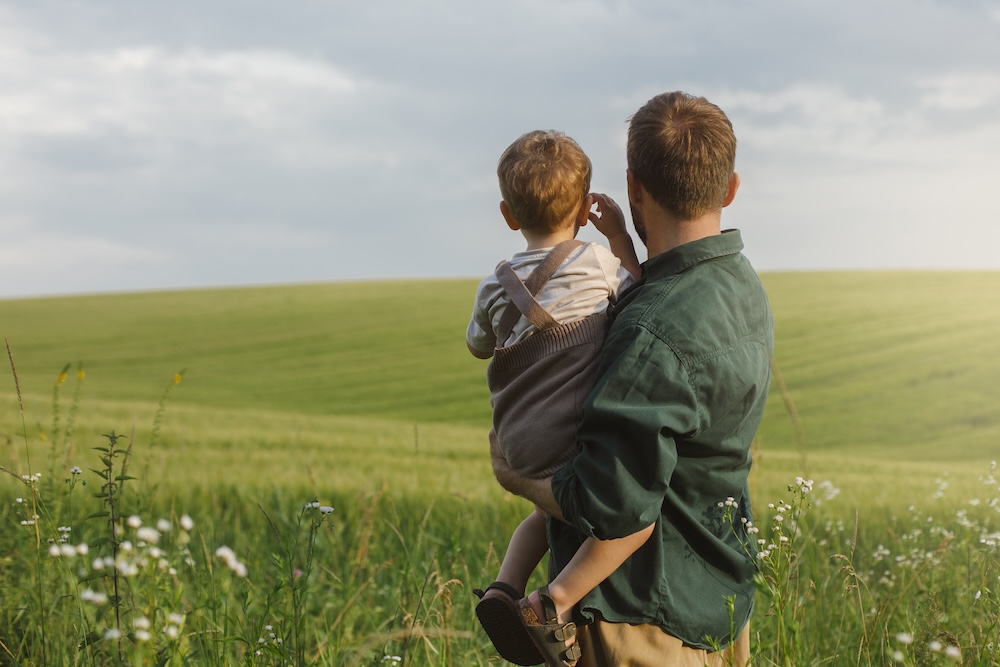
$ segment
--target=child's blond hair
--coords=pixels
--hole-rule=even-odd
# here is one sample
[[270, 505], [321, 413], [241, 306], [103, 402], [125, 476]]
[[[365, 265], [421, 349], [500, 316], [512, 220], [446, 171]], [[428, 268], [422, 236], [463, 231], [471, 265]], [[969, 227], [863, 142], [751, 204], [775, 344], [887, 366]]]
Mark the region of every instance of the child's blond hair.
[[513, 142], [501, 156], [497, 168], [500, 190], [504, 201], [522, 228], [540, 231], [554, 231], [560, 229], [567, 217], [576, 212], [589, 192], [592, 170], [591, 161], [575, 141], [563, 133], [551, 130], [545, 131], [538, 130], [526, 133]]

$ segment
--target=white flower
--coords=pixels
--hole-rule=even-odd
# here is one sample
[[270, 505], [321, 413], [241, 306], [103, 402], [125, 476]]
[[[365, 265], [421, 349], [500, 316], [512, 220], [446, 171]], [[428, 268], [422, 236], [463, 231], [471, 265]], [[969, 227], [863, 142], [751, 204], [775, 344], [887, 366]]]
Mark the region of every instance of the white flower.
[[908, 645], [913, 642], [913, 636], [909, 633], [901, 632], [896, 635], [896, 639], [899, 643]]
[[161, 518], [156, 522], [156, 528], [161, 534], [170, 532], [171, 528], [171, 525], [169, 521]]
[[334, 510], [334, 508], [330, 506], [322, 506], [318, 509], [320, 509], [321, 513], [326, 514], [332, 513]]
[[81, 468], [77, 466], [73, 466], [69, 471], [71, 475], [78, 475], [82, 474], [82, 470]]
[[62, 554], [59, 545], [53, 544], [49, 547], [48, 552], [51, 557], [58, 557]]
[[76, 555], [76, 549], [74, 546], [67, 544], [62, 544], [60, 548], [61, 555], [65, 557], [71, 557]]
[[134, 635], [136, 640], [140, 642], [144, 642], [150, 640], [150, 633], [146, 630], [139, 629], [135, 631]]
[[961, 652], [958, 646], [949, 646], [945, 648], [944, 653], [946, 656], [956, 661], [961, 661]]
[[180, 524], [182, 528], [186, 531], [190, 531], [193, 529], [194, 523], [190, 516], [183, 514], [180, 519]]
[[179, 626], [183, 624], [184, 617], [180, 614], [175, 612], [169, 614], [167, 618], [168, 622], [174, 625]]
[[901, 663], [905, 662], [905, 657], [902, 652], [897, 650], [893, 654], [893, 658], [894, 662]]
[[151, 622], [146, 616], [140, 616], [134, 619], [133, 624], [135, 628], [143, 630], [148, 630], [151, 626]]
[[239, 576], [245, 578], [247, 575], [247, 569], [245, 564], [239, 561], [232, 549], [227, 546], [221, 546], [216, 550], [215, 555], [223, 560], [227, 566]]
[[137, 530], [136, 535], [137, 538], [148, 544], [155, 544], [159, 541], [160, 533], [155, 528], [149, 527], [142, 527]]
[[108, 628], [104, 634], [104, 638], [108, 640], [113, 640], [120, 639], [121, 635], [120, 631], [116, 628]]
[[82, 543], [76, 546], [76, 550], [77, 554], [83, 556], [88, 555], [89, 551], [89, 547], [87, 543]]
[[132, 528], [136, 529], [142, 526], [142, 522], [141, 518], [137, 515], [131, 515], [127, 520], [127, 525]]
[[173, 625], [170, 625], [165, 628], [164, 632], [170, 640], [176, 640], [179, 634], [179, 628]]
[[940, 652], [943, 647], [942, 642], [934, 640], [929, 643], [929, 650], [933, 652]]
[[100, 605], [106, 603], [108, 599], [106, 594], [89, 589], [85, 589], [80, 592], [81, 600], [92, 603], [96, 605]]

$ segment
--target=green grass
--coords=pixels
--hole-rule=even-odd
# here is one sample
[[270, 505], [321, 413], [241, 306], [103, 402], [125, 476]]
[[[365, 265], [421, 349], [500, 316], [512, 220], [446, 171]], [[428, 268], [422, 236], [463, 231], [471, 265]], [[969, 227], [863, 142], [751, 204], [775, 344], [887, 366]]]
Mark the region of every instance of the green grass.
[[[264, 623], [274, 620], [288, 637], [306, 613], [300, 633], [307, 649], [284, 657], [296, 664], [382, 665], [384, 656], [401, 655], [411, 665], [487, 664], [493, 652], [475, 623], [470, 587], [485, 584], [512, 529], [529, 505], [501, 491], [490, 474], [486, 442], [489, 414], [484, 363], [471, 358], [462, 342], [475, 281], [426, 281], [316, 285], [0, 301], [0, 335], [10, 342], [23, 399], [24, 427], [11, 373], [0, 387], [0, 466], [43, 474], [37, 497], [44, 506], [40, 559], [34, 531], [19, 525], [25, 509], [13, 497], [32, 497], [13, 476], [0, 475], [0, 664], [90, 665], [111, 664], [106, 643], [80, 653], [75, 641], [108, 625], [88, 608], [77, 611], [78, 573], [43, 554], [56, 525], [73, 525], [73, 538], [97, 543], [102, 521], [92, 519], [101, 433], [124, 433], [134, 445], [123, 512], [141, 514], [147, 521], [189, 513], [196, 519], [199, 563], [174, 581], [137, 581], [124, 610], [129, 619], [142, 612], [161, 625], [168, 605], [185, 606], [190, 633], [168, 664], [286, 664], [254, 659], [251, 651]], [[892, 272], [764, 275], [776, 320], [776, 361], [790, 400], [774, 384], [756, 447], [751, 483], [760, 526], [768, 534], [774, 501], [791, 499], [786, 485], [798, 475], [831, 481], [842, 493], [806, 513], [791, 546], [765, 570], [772, 587], [758, 597], [754, 645], [761, 665], [885, 665], [899, 649], [906, 665], [955, 664], [929, 648], [931, 640], [962, 647], [967, 664], [992, 665], [1000, 604], [997, 552], [980, 538], [998, 530], [1000, 488], [984, 484], [1000, 438], [993, 386], [1000, 373], [1000, 273]], [[283, 556], [303, 502], [316, 498], [338, 509], [317, 534], [312, 595], [296, 598], [285, 565], [303, 558]], [[222, 544], [231, 545], [250, 567], [249, 579], [231, 581], [211, 553]], [[72, 464], [83, 468], [88, 485], [67, 505], [65, 479]], [[135, 643], [130, 665], [152, 659], [151, 646]], [[898, 631], [916, 635], [912, 647], [894, 639]]]

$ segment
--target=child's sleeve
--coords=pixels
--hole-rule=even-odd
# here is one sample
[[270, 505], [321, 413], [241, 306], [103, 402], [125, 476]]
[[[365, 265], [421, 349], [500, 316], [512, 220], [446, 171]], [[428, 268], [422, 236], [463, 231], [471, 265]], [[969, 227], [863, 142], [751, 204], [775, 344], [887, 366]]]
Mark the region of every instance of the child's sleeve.
[[617, 296], [636, 281], [632, 274], [624, 267], [619, 259], [609, 250], [600, 245], [596, 245], [599, 250], [596, 250], [598, 260], [609, 286], [609, 294]]
[[466, 341], [469, 351], [478, 358], [485, 359], [492, 357], [496, 344], [496, 340], [489, 313], [485, 308], [481, 293], [479, 289], [472, 315], [466, 334]]

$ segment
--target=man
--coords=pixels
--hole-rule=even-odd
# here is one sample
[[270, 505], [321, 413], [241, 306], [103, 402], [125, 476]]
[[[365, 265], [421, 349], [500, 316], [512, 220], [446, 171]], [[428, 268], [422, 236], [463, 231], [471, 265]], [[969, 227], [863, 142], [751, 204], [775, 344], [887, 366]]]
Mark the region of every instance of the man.
[[[595, 386], [587, 400], [577, 436], [582, 453], [553, 477], [540, 480], [520, 477], [496, 459], [494, 470], [502, 486], [533, 501], [557, 520], [549, 520], [552, 576], [564, 567], [585, 538], [616, 539], [653, 527], [651, 537], [633, 556], [580, 602], [576, 617], [580, 623], [581, 665], [746, 665], [749, 660], [749, 621], [756, 568], [755, 549], [742, 520], [752, 520], [747, 479], [751, 465], [750, 446], [760, 422], [768, 390], [774, 325], [764, 289], [743, 254], [739, 231], [721, 231], [721, 210], [733, 201], [740, 183], [734, 170], [736, 142], [730, 122], [721, 109], [703, 99], [675, 91], [652, 98], [630, 120], [627, 147], [627, 185], [635, 230], [649, 251], [641, 280], [620, 298], [603, 350]], [[548, 594], [560, 612], [560, 590], [549, 588]]]

